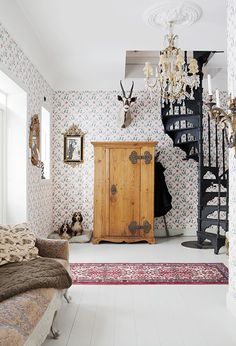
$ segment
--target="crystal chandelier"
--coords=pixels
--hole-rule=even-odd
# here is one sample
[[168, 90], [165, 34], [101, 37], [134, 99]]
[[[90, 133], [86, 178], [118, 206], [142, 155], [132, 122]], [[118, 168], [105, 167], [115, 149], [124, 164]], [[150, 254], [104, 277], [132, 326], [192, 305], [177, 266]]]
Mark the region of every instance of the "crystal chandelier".
[[144, 72], [146, 89], [150, 91], [151, 95], [157, 94], [162, 101], [162, 107], [166, 103], [170, 103], [172, 104], [176, 102], [180, 103], [187, 98], [190, 99], [194, 99], [194, 89], [198, 88], [200, 84], [200, 78], [198, 74], [199, 70], [197, 60], [193, 58], [190, 59], [189, 63], [181, 50], [175, 46], [175, 42], [178, 36], [173, 33], [173, 22], [169, 22], [169, 26], [170, 30], [168, 35], [165, 37], [168, 42], [168, 47], [161, 51], [159, 61], [154, 73], [152, 65], [148, 62], [145, 63]]

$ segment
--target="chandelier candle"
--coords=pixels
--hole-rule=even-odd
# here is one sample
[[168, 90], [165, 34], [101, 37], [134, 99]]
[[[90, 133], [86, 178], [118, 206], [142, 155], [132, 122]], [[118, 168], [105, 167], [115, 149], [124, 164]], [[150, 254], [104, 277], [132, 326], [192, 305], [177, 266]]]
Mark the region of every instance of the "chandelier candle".
[[156, 79], [158, 76], [158, 70], [157, 66], [155, 70], [156, 72]]
[[220, 100], [219, 89], [216, 89], [216, 107], [220, 107]]
[[234, 99], [235, 98], [234, 85], [234, 71], [231, 79], [232, 83], [230, 93], [231, 91], [231, 99]]
[[208, 77], [208, 92], [209, 96], [212, 95], [213, 95], [212, 90], [211, 76], [209, 73], [207, 77]]

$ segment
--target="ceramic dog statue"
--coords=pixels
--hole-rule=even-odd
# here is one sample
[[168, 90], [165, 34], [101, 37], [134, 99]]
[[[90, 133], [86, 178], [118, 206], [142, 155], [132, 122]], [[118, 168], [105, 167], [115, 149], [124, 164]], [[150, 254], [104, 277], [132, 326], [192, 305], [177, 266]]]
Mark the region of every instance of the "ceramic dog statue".
[[75, 212], [72, 217], [71, 230], [72, 228], [73, 236], [77, 236], [82, 234], [83, 230], [83, 228], [82, 224], [83, 218], [81, 212]]
[[59, 230], [59, 234], [62, 239], [68, 240], [72, 237], [73, 233], [72, 229], [71, 228], [71, 227], [67, 221], [65, 221], [62, 226], [61, 226]]

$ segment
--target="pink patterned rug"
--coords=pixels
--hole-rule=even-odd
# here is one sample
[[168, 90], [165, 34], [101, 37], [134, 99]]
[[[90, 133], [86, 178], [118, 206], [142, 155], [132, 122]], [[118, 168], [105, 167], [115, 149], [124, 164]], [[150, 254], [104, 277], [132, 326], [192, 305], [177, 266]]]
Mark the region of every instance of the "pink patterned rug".
[[199, 285], [208, 284], [228, 284], [228, 268], [222, 263], [72, 263], [70, 266], [73, 280], [73, 284], [78, 285], [86, 284], [99, 285], [141, 285], [156, 284], [154, 285], [164, 284], [168, 285], [175, 284], [195, 284]]

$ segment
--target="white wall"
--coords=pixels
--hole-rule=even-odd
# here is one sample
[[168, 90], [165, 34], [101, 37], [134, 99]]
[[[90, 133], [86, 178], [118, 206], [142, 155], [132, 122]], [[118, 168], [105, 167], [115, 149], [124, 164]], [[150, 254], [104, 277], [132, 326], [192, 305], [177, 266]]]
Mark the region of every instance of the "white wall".
[[[229, 267], [229, 291], [227, 299], [228, 308], [232, 311], [236, 317], [236, 161], [234, 149], [230, 149], [229, 164], [229, 220], [229, 238], [230, 244]], [[234, 95], [236, 95], [236, 39], [235, 41], [236, 33], [236, 0], [227, 0], [228, 20], [228, 25], [227, 23], [228, 31], [228, 78], [229, 92], [234, 92]]]
[[20, 47], [29, 58], [36, 67], [47, 79], [51, 84], [54, 79], [52, 76], [52, 72], [54, 68], [49, 62], [50, 60], [47, 55], [45, 47], [43, 47], [41, 42], [35, 32], [32, 28], [31, 24], [22, 8], [21, 1], [7, 0], [0, 0], [0, 22], [8, 31], [11, 36], [18, 42]]

